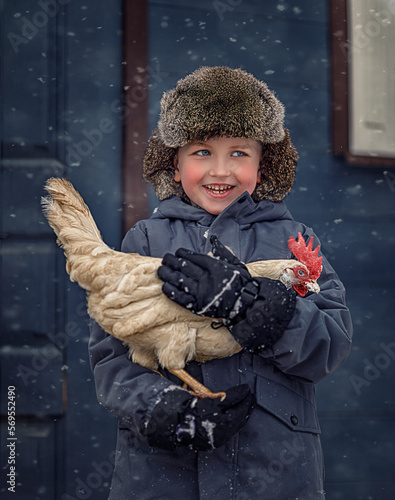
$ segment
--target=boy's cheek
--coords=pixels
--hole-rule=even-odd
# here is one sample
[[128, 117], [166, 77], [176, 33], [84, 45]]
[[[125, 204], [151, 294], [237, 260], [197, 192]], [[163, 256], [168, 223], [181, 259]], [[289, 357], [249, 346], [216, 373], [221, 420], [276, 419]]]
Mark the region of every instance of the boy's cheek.
[[202, 179], [203, 178], [203, 174], [200, 169], [198, 165], [190, 165], [187, 169], [182, 172], [181, 177], [182, 183], [189, 186], [194, 186], [198, 184]]

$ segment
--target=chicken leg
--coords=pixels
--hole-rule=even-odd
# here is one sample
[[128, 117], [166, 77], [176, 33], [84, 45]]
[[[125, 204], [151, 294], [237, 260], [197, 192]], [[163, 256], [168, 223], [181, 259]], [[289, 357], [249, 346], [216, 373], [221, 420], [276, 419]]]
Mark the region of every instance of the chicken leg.
[[188, 386], [192, 389], [191, 394], [199, 398], [209, 398], [213, 399], [217, 398], [221, 398], [222, 402], [226, 397], [226, 392], [220, 392], [214, 393], [207, 388], [202, 384], [194, 378], [186, 371], [182, 369], [175, 370], [169, 369], [168, 371], [180, 379]]

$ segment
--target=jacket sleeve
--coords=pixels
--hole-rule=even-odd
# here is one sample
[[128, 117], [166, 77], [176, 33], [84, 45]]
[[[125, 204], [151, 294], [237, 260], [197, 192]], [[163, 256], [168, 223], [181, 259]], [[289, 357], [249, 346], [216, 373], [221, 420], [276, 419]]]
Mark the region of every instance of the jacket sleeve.
[[[128, 350], [121, 341], [106, 333], [96, 322], [92, 321], [89, 345], [90, 362], [94, 377], [98, 401], [120, 420], [120, 424], [133, 430], [136, 438], [144, 439], [145, 426], [149, 419], [152, 411], [162, 392], [172, 385], [170, 381], [156, 373], [132, 362], [129, 356]], [[143, 253], [148, 251], [147, 241], [143, 231], [134, 228], [127, 238], [129, 243], [126, 247], [122, 246], [124, 251]]]
[[[345, 289], [334, 270], [323, 256], [323, 269], [318, 282], [320, 289], [320, 293], [310, 293], [304, 297], [297, 296], [295, 312], [283, 336], [270, 349], [264, 350], [261, 355], [271, 360], [274, 365], [286, 374], [297, 376], [316, 383], [331, 373], [346, 360], [351, 348], [352, 326], [351, 317], [345, 301]], [[314, 234], [304, 234], [305, 238], [313, 235], [315, 244], [319, 244], [318, 239]]]

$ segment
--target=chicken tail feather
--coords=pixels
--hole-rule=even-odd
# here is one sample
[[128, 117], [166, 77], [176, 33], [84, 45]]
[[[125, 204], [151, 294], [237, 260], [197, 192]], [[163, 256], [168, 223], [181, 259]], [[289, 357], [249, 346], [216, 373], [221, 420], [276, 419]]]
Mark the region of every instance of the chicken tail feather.
[[104, 242], [89, 209], [80, 195], [69, 181], [59, 178], [49, 178], [46, 183], [45, 188], [49, 195], [41, 200], [43, 212], [49, 223], [56, 235], [58, 244], [64, 249], [68, 261], [67, 270], [70, 273], [73, 263], [74, 257], [84, 255], [95, 255], [109, 251], [111, 250]]

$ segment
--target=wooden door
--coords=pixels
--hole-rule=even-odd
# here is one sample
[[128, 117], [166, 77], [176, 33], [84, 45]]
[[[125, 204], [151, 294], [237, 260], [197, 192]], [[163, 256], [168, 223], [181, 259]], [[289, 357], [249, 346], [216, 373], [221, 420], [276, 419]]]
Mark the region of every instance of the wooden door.
[[[71, 0], [0, 0], [1, 55], [0, 120], [1, 147], [0, 182], [0, 349], [1, 473], [0, 498], [58, 499], [107, 498], [115, 446], [116, 420], [97, 404], [87, 347], [89, 331], [84, 292], [70, 283], [65, 271], [65, 258], [55, 242], [55, 236], [42, 214], [40, 202], [46, 178], [67, 176], [86, 198], [108, 243], [113, 246], [120, 245], [122, 220], [121, 153], [122, 121], [114, 109], [121, 92], [122, 63], [121, 1], [89, 0], [82, 3]], [[109, 125], [98, 144], [95, 131], [104, 118]]]

